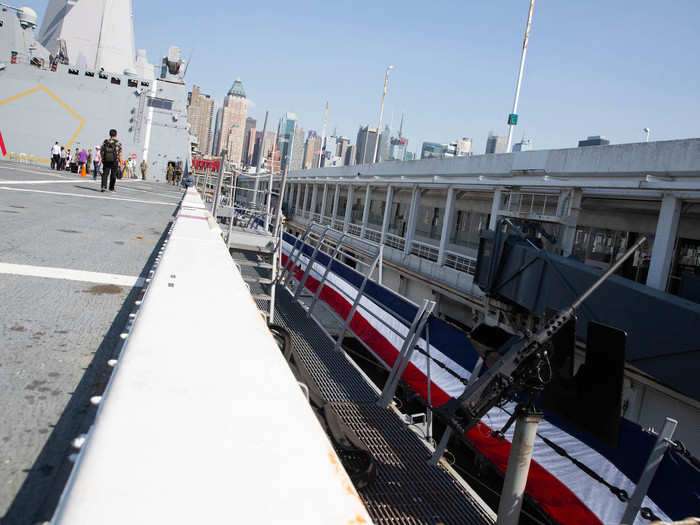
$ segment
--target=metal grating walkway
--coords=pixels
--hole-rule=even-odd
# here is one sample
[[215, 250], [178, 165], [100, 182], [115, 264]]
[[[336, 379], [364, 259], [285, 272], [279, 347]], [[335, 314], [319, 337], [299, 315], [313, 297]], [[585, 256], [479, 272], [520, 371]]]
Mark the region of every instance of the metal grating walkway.
[[309, 373], [313, 378], [326, 401], [332, 403], [345, 423], [350, 426], [369, 449], [377, 463], [377, 477], [374, 483], [359, 492], [374, 522], [380, 524], [493, 524], [492, 516], [482, 508], [484, 504], [476, 499], [442, 466], [431, 466], [426, 463], [430, 454], [416, 434], [409, 430], [392, 410], [379, 408], [375, 403], [378, 397], [359, 372], [340, 352], [333, 351], [333, 343], [312, 318], [308, 318], [305, 311], [284, 288], [277, 287], [276, 323], [286, 327]]

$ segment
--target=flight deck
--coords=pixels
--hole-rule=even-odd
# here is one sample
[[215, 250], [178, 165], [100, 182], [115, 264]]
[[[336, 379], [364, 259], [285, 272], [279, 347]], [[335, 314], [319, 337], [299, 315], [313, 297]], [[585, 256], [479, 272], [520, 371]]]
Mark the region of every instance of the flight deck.
[[4, 523], [31, 523], [49, 518], [72, 465], [68, 460], [71, 440], [83, 431], [94, 409], [89, 402], [90, 397], [101, 394], [111, 371], [106, 362], [111, 359], [147, 270], [182, 197], [182, 191], [172, 186], [137, 180], [118, 180], [116, 192], [100, 193], [100, 180], [11, 163], [0, 163], [0, 297], [0, 333], [0, 397], [3, 406], [0, 422], [0, 512]]

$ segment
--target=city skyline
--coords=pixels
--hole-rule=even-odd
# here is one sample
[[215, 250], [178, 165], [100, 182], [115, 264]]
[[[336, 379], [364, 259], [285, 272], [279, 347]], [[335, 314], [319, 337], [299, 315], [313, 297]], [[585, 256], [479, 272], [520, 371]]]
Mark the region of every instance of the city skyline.
[[[399, 12], [389, 6], [372, 6], [373, 17], [365, 17], [362, 1], [353, 10], [315, 1], [303, 12], [284, 2], [271, 2], [231, 16], [226, 2], [214, 2], [207, 8], [220, 16], [194, 16], [159, 0], [134, 5], [136, 48], [145, 48], [152, 63], [158, 63], [171, 43], [180, 46], [186, 59], [192, 58], [186, 78], [189, 87], [196, 83], [220, 103], [235, 78], [242, 77], [251, 101], [248, 115], [261, 122], [267, 109], [275, 120], [287, 112], [296, 112], [304, 129], [322, 130], [324, 101], [329, 100], [328, 130], [338, 129], [338, 135], [354, 137], [361, 125], [377, 126], [384, 70], [390, 63], [395, 66], [390, 78], [383, 122], [395, 129], [402, 113], [406, 114], [405, 136], [411, 140], [409, 150], [416, 151], [424, 141], [445, 143], [462, 136], [473, 137], [473, 152], [483, 152], [488, 134], [506, 135], [506, 118], [511, 107], [528, 5], [527, 0], [481, 5], [439, 1], [426, 12], [422, 3], [406, 1]], [[605, 135], [614, 143], [644, 141], [643, 127], [651, 127], [651, 141], [699, 136], [700, 106], [695, 93], [700, 82], [700, 72], [692, 66], [692, 50], [700, 47], [700, 37], [693, 26], [700, 14], [700, 2], [680, 0], [670, 9], [663, 4], [611, 3], [600, 0], [583, 3], [540, 2], [536, 3], [514, 142], [529, 136], [537, 149], [575, 147], [578, 141], [592, 135]], [[43, 17], [46, 0], [26, 1]], [[166, 7], [170, 13], [169, 24], [154, 24]], [[284, 33], [284, 47], [273, 37]], [[310, 52], [290, 53], [290, 49], [314, 49]], [[172, 32], [179, 24], [188, 31]]]

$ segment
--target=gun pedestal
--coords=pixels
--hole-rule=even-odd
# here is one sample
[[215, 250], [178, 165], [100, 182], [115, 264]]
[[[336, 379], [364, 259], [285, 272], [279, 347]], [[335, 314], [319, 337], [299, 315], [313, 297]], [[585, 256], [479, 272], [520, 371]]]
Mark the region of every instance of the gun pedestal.
[[542, 418], [541, 414], [529, 408], [522, 409], [516, 420], [514, 434], [504, 482], [500, 498], [497, 517], [497, 525], [518, 525], [521, 509], [538, 425]]

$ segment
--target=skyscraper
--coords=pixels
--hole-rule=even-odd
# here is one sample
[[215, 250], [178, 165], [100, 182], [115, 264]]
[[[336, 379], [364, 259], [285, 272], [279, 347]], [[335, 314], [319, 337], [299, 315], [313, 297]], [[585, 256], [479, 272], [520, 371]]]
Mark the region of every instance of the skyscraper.
[[472, 150], [472, 138], [462, 137], [461, 139], [457, 139], [454, 143], [450, 143], [450, 148], [454, 147], [454, 156], [467, 156], [471, 154]]
[[[274, 148], [276, 152], [276, 146], [275, 142], [276, 138], [276, 132], [269, 130], [265, 132], [264, 143], [263, 160], [267, 159]], [[255, 142], [253, 158], [251, 164], [252, 165], [257, 166], [263, 132], [255, 130]]]
[[401, 161], [406, 160], [406, 152], [408, 141], [403, 135], [404, 115], [402, 114], [401, 122], [398, 134], [396, 137], [391, 137], [389, 143], [388, 160], [397, 160]]
[[314, 163], [314, 151], [316, 143], [317, 134], [315, 130], [310, 130], [307, 137], [305, 145], [304, 156], [303, 164], [302, 165], [303, 169], [310, 169], [316, 167]]
[[290, 151], [290, 145], [292, 141], [294, 133], [294, 130], [297, 124], [298, 118], [296, 114], [289, 112], [288, 111], [280, 121], [277, 142], [277, 147], [281, 155], [281, 168], [283, 171], [291, 160], [292, 151]]
[[219, 108], [216, 113], [216, 117], [214, 125], [213, 142], [212, 141], [211, 155], [218, 155], [220, 150], [221, 129], [222, 125], [222, 118], [223, 112], [222, 108]]
[[356, 163], [359, 164], [372, 163], [374, 153], [377, 146], [378, 134], [377, 128], [371, 128], [368, 126], [361, 127], [359, 129], [356, 142]]
[[347, 165], [346, 156], [347, 158], [347, 152], [350, 147], [351, 143], [349, 138], [345, 137], [337, 137], [337, 148], [336, 155], [342, 160], [343, 165]]
[[488, 135], [485, 153], [490, 154], [507, 153], [506, 149], [507, 141], [507, 136], [498, 136], [490, 134]]
[[344, 165], [348, 166], [352, 166], [356, 164], [357, 152], [357, 147], [354, 145], [350, 145], [347, 149], [345, 158], [344, 159]]
[[194, 85], [192, 90], [188, 95], [188, 107], [187, 111], [190, 128], [190, 133], [197, 138], [199, 151], [206, 155], [211, 153], [213, 142], [212, 126], [214, 114], [215, 101], [209, 95], [201, 94], [200, 89], [197, 85]]
[[376, 161], [381, 162], [389, 159], [391, 136], [391, 132], [390, 128], [387, 124], [383, 131], [380, 135]]
[[234, 82], [226, 97], [222, 108], [221, 129], [219, 139], [219, 148], [216, 154], [220, 154], [221, 150], [226, 149], [228, 160], [238, 165], [241, 163], [248, 103], [243, 86], [239, 77]]
[[248, 117], [245, 125], [243, 147], [241, 161], [242, 165], [250, 165], [252, 164], [255, 145], [256, 131], [256, 127], [257, 123], [255, 119]]
[[326, 137], [325, 147], [323, 153], [322, 166], [330, 166], [337, 165], [337, 139], [335, 136]]
[[444, 157], [447, 150], [447, 145], [438, 143], [430, 142], [423, 142], [421, 150], [421, 159], [438, 158]]

